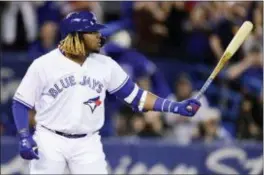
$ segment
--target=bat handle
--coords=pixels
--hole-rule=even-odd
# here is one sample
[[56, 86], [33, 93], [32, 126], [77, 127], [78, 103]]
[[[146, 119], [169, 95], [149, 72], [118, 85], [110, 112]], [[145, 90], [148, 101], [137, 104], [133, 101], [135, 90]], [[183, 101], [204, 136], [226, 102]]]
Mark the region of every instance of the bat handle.
[[[208, 79], [200, 90], [194, 97], [194, 99], [199, 100], [200, 100], [201, 97], [208, 88], [212, 82], [213, 80], [214, 79], [209, 77]], [[187, 110], [191, 111], [193, 109], [192, 106], [188, 105], [190, 106], [187, 106]]]
[[196, 95], [194, 98], [198, 100], [199, 100], [204, 93], [208, 88], [212, 82], [213, 80], [213, 78], [208, 78], [208, 79], [200, 90]]
[[194, 99], [199, 100], [203, 94], [203, 92], [199, 91], [194, 97]]

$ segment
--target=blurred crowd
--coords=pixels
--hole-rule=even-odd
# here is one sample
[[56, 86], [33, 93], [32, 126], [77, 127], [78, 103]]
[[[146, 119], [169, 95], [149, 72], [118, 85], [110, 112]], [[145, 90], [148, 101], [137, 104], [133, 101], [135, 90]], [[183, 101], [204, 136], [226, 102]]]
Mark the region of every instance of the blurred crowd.
[[[230, 2], [225, 1], [217, 2], [195, 1], [141, 2], [137, 1], [115, 2], [67, 1], [39, 1], [33, 2], [11, 1], [9, 2], [0, 2], [1, 16], [1, 31], [2, 51], [9, 52], [27, 52], [27, 58], [31, 61], [57, 47], [60, 38], [59, 31], [59, 22], [64, 16], [73, 11], [88, 10], [95, 13], [99, 22], [105, 23], [109, 28], [102, 30], [102, 34], [107, 37], [107, 43], [101, 51], [115, 59], [140, 86], [165, 98], [181, 101], [194, 95], [208, 77], [234, 35], [245, 20], [253, 21], [254, 27], [252, 32], [243, 45], [232, 58], [229, 64], [216, 80], [214, 84], [201, 99], [202, 107], [193, 119], [180, 116], [155, 112], [137, 113], [110, 95], [106, 103], [106, 123], [102, 131], [102, 136], [147, 137], [171, 137], [180, 142], [186, 143], [200, 141], [210, 142], [216, 140], [230, 141], [234, 139], [240, 139], [263, 140], [263, 134], [263, 38], [263, 2], [252, 1]], [[170, 77], [163, 72], [174, 61], [178, 62], [183, 71], [174, 70]], [[2, 134], [8, 133], [8, 128], [4, 121], [8, 120], [1, 117], [0, 130]], [[163, 68], [158, 66], [157, 62], [167, 62]], [[31, 125], [34, 126], [34, 113], [31, 117]], [[184, 69], [184, 65], [189, 68]]]

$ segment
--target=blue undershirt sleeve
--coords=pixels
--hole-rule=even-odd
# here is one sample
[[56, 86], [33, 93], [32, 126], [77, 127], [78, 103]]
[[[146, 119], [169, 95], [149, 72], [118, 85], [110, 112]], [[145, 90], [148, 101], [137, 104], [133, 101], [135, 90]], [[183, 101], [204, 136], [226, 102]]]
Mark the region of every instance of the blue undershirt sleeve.
[[29, 116], [28, 118], [29, 110], [30, 108], [23, 104], [15, 100], [13, 100], [12, 110], [15, 123], [17, 129], [19, 133], [22, 131], [29, 130]]

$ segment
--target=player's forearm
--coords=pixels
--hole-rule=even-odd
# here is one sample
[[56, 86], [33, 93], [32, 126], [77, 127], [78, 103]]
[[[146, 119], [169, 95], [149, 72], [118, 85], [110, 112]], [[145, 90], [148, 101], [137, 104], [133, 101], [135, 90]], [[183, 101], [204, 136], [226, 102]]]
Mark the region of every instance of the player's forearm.
[[29, 108], [21, 103], [15, 100], [13, 101], [12, 110], [13, 113], [15, 124], [19, 134], [21, 135], [28, 134], [29, 130], [29, 120], [28, 118]]
[[147, 92], [146, 100], [145, 101], [144, 106], [144, 110], [151, 111], [168, 112], [175, 112], [175, 107], [176, 109], [179, 104], [179, 103], [166, 99], [159, 97], [149, 92]]
[[151, 110], [155, 109], [154, 108], [154, 106], [156, 101], [159, 97], [149, 92], [147, 92], [147, 94], [144, 105], [144, 109], [148, 111]]

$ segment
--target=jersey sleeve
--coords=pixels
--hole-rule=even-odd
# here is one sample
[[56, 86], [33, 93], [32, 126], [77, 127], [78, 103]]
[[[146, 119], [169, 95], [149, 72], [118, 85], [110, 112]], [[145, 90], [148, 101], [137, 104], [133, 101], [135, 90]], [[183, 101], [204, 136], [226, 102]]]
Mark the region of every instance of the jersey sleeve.
[[110, 94], [112, 94], [114, 93], [124, 86], [127, 81], [128, 81], [129, 77], [127, 74], [116, 61], [112, 60], [111, 61], [110, 63], [109, 63], [111, 71], [110, 72], [110, 78], [109, 80], [107, 89]]
[[13, 99], [23, 104], [32, 109], [34, 107], [36, 100], [39, 96], [41, 94], [42, 84], [40, 77], [39, 70], [37, 66], [36, 61], [34, 61], [30, 66], [27, 71], [14, 95]]

